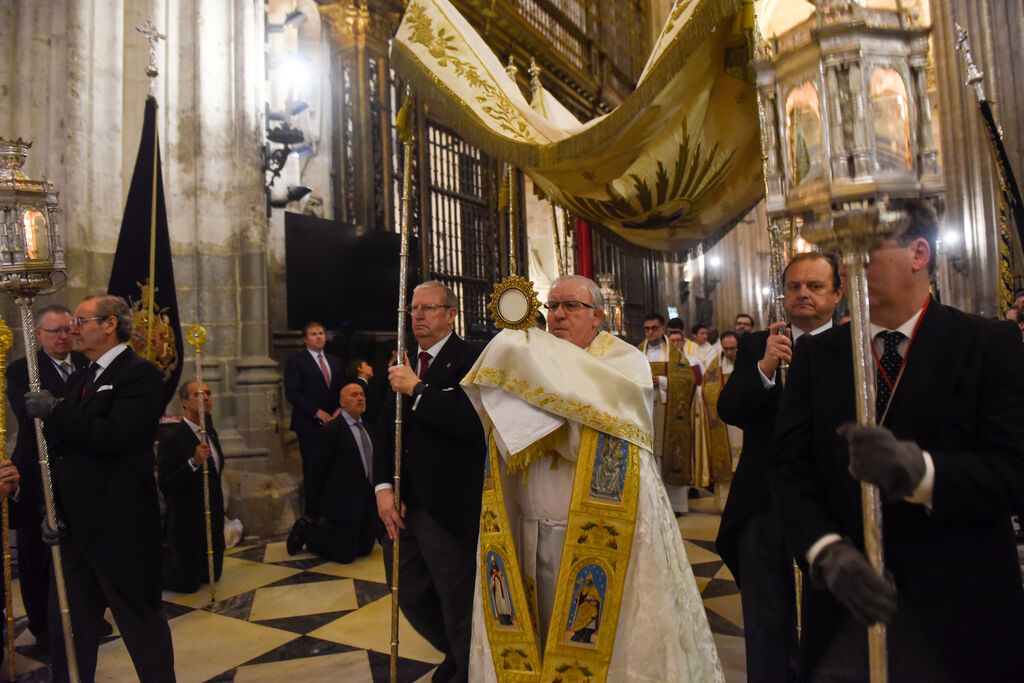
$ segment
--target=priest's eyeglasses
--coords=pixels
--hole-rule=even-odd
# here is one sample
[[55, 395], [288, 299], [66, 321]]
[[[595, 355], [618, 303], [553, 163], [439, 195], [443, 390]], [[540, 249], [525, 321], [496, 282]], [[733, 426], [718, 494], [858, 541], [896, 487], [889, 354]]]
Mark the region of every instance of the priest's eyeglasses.
[[422, 312], [424, 314], [431, 314], [438, 310], [449, 308], [448, 306], [442, 305], [412, 305], [409, 310], [410, 314], [414, 315]]
[[62, 327], [48, 328], [36, 328], [43, 332], [54, 335], [65, 334], [71, 334], [71, 326], [60, 326]]
[[544, 304], [544, 308], [549, 311], [554, 312], [561, 306], [567, 313], [572, 313], [580, 310], [584, 308], [591, 309], [596, 308], [593, 305], [574, 300], [568, 300], [566, 301], [549, 301]]

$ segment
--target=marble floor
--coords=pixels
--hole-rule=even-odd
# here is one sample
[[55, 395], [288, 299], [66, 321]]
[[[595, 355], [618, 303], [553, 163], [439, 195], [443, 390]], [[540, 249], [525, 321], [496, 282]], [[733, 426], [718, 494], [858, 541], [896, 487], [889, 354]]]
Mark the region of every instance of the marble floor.
[[[379, 545], [370, 556], [344, 566], [304, 553], [289, 557], [283, 540], [274, 540], [230, 549], [213, 604], [206, 588], [195, 594], [164, 593], [164, 604], [174, 643], [177, 678], [180, 682], [205, 681], [318, 681], [377, 682], [389, 680], [390, 602]], [[720, 519], [711, 497], [691, 501], [691, 512], [678, 520], [729, 682], [745, 681], [740, 596], [733, 580], [712, 545]], [[13, 587], [18, 681], [50, 681], [47, 659], [27, 629], [16, 581]], [[399, 676], [401, 681], [427, 681], [442, 657], [403, 620], [400, 627], [401, 649]], [[117, 631], [100, 646], [97, 681], [135, 681], [134, 669]], [[6, 676], [6, 661], [0, 679]]]

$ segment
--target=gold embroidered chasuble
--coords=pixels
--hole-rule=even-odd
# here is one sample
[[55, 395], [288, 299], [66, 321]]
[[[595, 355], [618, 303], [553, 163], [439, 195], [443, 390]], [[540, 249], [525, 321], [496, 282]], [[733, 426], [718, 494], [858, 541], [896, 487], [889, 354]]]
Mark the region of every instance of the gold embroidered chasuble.
[[[585, 351], [545, 332], [504, 330], [489, 344], [462, 384], [481, 416], [491, 444], [484, 482], [470, 669], [471, 679], [487, 681], [612, 680], [638, 673], [655, 680], [721, 680], [721, 673], [697, 588], [652, 457], [651, 368], [638, 350], [604, 332]], [[562, 532], [554, 546], [538, 542], [532, 499], [546, 496], [539, 515]], [[631, 637], [647, 627], [674, 634], [654, 646]]]
[[733, 478], [732, 457], [732, 447], [728, 427], [718, 415], [717, 404], [721, 391], [730, 376], [722, 372], [721, 356], [715, 356], [704, 373], [702, 391], [704, 414], [707, 423], [708, 471], [712, 483], [730, 482]]
[[[662, 348], [669, 350], [665, 361], [649, 361], [652, 375], [667, 376], [667, 400], [659, 407], [659, 389], [655, 387], [655, 414], [656, 421], [654, 429], [655, 446], [653, 450], [656, 456], [661, 457], [662, 480], [668, 485], [688, 485], [693, 483], [695, 400], [697, 393], [697, 382], [687, 357], [663, 337]], [[647, 356], [647, 344], [646, 339], [637, 347]], [[696, 345], [687, 340], [696, 349]]]

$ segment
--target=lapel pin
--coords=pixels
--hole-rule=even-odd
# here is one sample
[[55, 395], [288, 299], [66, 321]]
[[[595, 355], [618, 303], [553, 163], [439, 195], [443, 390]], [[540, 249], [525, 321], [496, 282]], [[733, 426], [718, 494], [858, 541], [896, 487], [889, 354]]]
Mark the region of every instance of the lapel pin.
[[446, 368], [450, 368], [451, 366], [451, 362], [450, 362], [446, 364]]

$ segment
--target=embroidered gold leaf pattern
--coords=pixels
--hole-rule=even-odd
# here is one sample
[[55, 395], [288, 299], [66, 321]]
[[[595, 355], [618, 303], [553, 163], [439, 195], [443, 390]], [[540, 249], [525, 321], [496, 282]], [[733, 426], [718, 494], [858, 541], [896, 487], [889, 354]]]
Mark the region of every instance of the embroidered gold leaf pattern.
[[469, 51], [469, 47], [461, 37], [442, 26], [435, 32], [432, 19], [424, 5], [412, 3], [407, 10], [405, 20], [411, 29], [410, 41], [424, 46], [440, 67], [445, 68], [450, 65], [454, 70], [454, 74], [479, 93], [473, 96], [483, 112], [495, 122], [499, 128], [514, 137], [527, 142], [538, 142], [533, 136], [529, 127], [503, 92], [479, 72], [476, 66], [463, 58]]
[[[627, 198], [609, 191], [609, 199], [604, 199], [559, 193], [562, 202], [577, 213], [598, 217], [611, 221], [619, 220], [625, 228], [650, 230], [684, 226], [691, 222], [709, 202], [732, 168], [735, 150], [727, 153], [721, 152], [717, 143], [706, 152], [699, 141], [692, 147], [689, 133], [684, 129], [682, 139], [678, 146], [676, 158], [670, 173], [661, 160], [657, 161], [653, 180], [630, 172], [626, 177], [634, 188], [633, 198]], [[658, 209], [668, 206], [670, 211]]]

